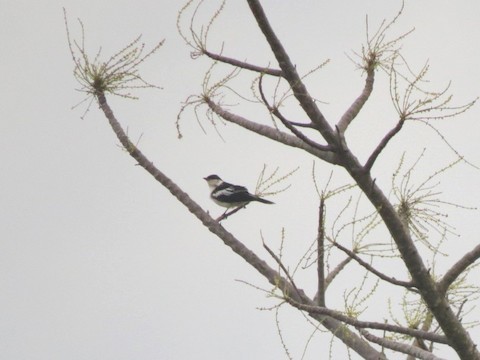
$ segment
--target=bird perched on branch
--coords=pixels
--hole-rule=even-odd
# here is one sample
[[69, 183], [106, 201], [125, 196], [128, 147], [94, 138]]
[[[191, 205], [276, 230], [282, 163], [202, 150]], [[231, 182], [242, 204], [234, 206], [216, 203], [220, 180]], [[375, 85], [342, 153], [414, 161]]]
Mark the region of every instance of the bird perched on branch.
[[235, 185], [225, 182], [217, 175], [210, 175], [204, 178], [207, 182], [211, 190], [211, 194], [210, 196], [214, 202], [223, 207], [229, 208], [236, 207], [242, 207], [253, 201], [256, 201], [267, 204], [273, 204], [273, 202], [264, 199], [248, 192], [246, 187]]

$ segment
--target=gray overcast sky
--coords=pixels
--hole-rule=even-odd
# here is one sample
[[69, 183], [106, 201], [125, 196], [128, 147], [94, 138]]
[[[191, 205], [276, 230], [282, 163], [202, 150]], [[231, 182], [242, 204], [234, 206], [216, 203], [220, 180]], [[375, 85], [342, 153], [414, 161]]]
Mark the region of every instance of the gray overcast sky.
[[[228, 229], [244, 240], [247, 246], [267, 258], [261, 246], [260, 229], [272, 248], [278, 246], [282, 227], [286, 227], [286, 249], [293, 266], [315, 235], [317, 201], [311, 179], [312, 160], [299, 152], [282, 147], [229, 126], [220, 126], [224, 142], [204, 119], [205, 136], [191, 111], [186, 113], [181, 122], [184, 139], [178, 140], [174, 121], [186, 96], [200, 93], [203, 76], [209, 65], [206, 59], [193, 60], [176, 29], [176, 15], [183, 1], [58, 1], [0, 0], [1, 87], [0, 126], [0, 185], [0, 359], [24, 360], [97, 359], [285, 359], [276, 328], [274, 311], [259, 311], [277, 303], [258, 290], [233, 280], [239, 279], [270, 290], [270, 286], [212, 235], [118, 147], [112, 131], [95, 104], [83, 121], [79, 118], [86, 107], [70, 108], [83, 99], [72, 76], [73, 67], [67, 46], [62, 7], [67, 9], [72, 35], [78, 38], [77, 16], [85, 23], [87, 48], [94, 52], [102, 45], [104, 55], [112, 54], [140, 34], [149, 47], [165, 37], [165, 45], [144, 67], [143, 76], [164, 89], [137, 92], [138, 102], [109, 97], [116, 114], [147, 155], [204, 207], [217, 214], [222, 211], [208, 199], [208, 190], [202, 178], [212, 172], [253, 189], [263, 163], [286, 172], [300, 165], [300, 169], [291, 179], [292, 189], [273, 198], [275, 206], [255, 204], [228, 221]], [[332, 62], [314, 76], [309, 85], [325, 104], [323, 110], [333, 123], [360, 91], [364, 80], [346, 55], [360, 49], [365, 37], [365, 14], [374, 27], [397, 12], [401, 1], [332, 1], [263, 1], [274, 27], [300, 71], [305, 72], [329, 58]], [[416, 69], [430, 60], [432, 85], [438, 89], [452, 80], [451, 89], [458, 104], [477, 98], [480, 80], [479, 20], [480, 2], [424, 0], [407, 2], [404, 15], [392, 32], [394, 36], [415, 27], [416, 31], [405, 40], [404, 52]], [[225, 41], [224, 54], [264, 65], [273, 59], [244, 1], [229, 1], [209, 39], [214, 51]], [[409, 149], [411, 162], [427, 146], [424, 162], [427, 173], [451, 162], [452, 156], [426, 127], [411, 125], [388, 151], [373, 171], [386, 186], [402, 152]], [[349, 140], [362, 156], [366, 156], [380, 136], [393, 125], [386, 88], [380, 79], [374, 103], [365, 109], [364, 126], [356, 126]], [[479, 164], [479, 106], [455, 120], [437, 124], [454, 146], [473, 163]], [[462, 165], [446, 176], [442, 190], [448, 200], [471, 206], [479, 204], [478, 171]], [[444, 245], [451, 256], [442, 262], [449, 264], [478, 241], [478, 212], [455, 210], [450, 218], [461, 236]], [[299, 359], [312, 329], [298, 313], [282, 307], [279, 316], [285, 339], [294, 359]], [[329, 351], [328, 337], [315, 336], [304, 359], [317, 359]], [[334, 345], [335, 359], [342, 359], [346, 351], [341, 345]], [[331, 168], [317, 163], [324, 184]], [[304, 275], [305, 287], [313, 292], [314, 278]], [[197, 25], [209, 19], [203, 12]], [[267, 113], [250, 113], [268, 120]]]

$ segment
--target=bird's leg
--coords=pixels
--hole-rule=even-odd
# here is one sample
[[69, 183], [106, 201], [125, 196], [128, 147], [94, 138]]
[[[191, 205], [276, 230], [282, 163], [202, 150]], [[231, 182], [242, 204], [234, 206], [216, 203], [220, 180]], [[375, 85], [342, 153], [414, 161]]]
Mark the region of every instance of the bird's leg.
[[227, 211], [231, 208], [227, 208], [227, 210], [218, 218], [215, 220], [219, 222], [227, 218], [231, 215], [232, 215], [237, 212], [241, 209], [246, 207], [247, 204], [244, 205], [240, 206], [239, 206], [235, 208], [229, 212]]
[[231, 208], [227, 208], [222, 215], [217, 218], [216, 221], [219, 222], [229, 216], [227, 215], [226, 215], [228, 211]]

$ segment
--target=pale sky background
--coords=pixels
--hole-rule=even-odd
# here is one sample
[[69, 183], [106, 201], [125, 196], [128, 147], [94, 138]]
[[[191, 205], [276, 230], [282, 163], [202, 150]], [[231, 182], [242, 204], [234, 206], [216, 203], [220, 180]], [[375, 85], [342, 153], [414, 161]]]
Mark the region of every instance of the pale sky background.
[[[183, 1], [54, 1], [0, 0], [1, 86], [0, 127], [0, 185], [0, 359], [21, 360], [285, 359], [276, 327], [274, 311], [260, 311], [278, 303], [263, 292], [235, 280], [242, 280], [268, 290], [268, 283], [199, 224], [197, 220], [117, 146], [118, 142], [95, 103], [84, 120], [80, 119], [85, 107], [70, 108], [83, 99], [72, 75], [73, 66], [67, 46], [62, 7], [67, 9], [72, 35], [78, 37], [77, 17], [85, 23], [87, 47], [93, 53], [101, 46], [106, 57], [142, 33], [148, 48], [165, 37], [165, 46], [142, 68], [144, 77], [164, 89], [139, 91], [140, 101], [109, 97], [112, 108], [131, 136], [150, 159], [213, 215], [224, 211], [210, 201], [203, 177], [215, 173], [230, 181], [253, 188], [264, 163], [284, 173], [300, 165], [299, 171], [290, 178], [291, 189], [272, 198], [276, 205], [255, 204], [228, 220], [224, 225], [254, 251], [273, 264], [261, 246], [260, 230], [272, 248], [279, 248], [282, 226], [286, 230], [285, 259], [292, 268], [315, 237], [318, 200], [311, 179], [312, 159], [301, 152], [259, 138], [231, 125], [219, 127], [224, 142], [204, 118], [205, 136], [191, 111], [185, 113], [181, 123], [184, 138], [178, 141], [174, 122], [182, 103], [189, 95], [200, 93], [203, 76], [210, 63], [205, 59], [193, 60], [176, 29], [176, 15]], [[366, 13], [375, 29], [384, 17], [390, 19], [400, 7], [400, 1], [367, 0], [309, 1], [264, 0], [265, 11], [301, 74], [329, 58], [332, 62], [308, 81], [310, 91], [327, 104], [321, 108], [333, 124], [363, 87], [363, 79], [348, 57], [364, 43]], [[479, 96], [480, 70], [479, 29], [480, 3], [475, 1], [420, 0], [407, 2], [404, 15], [392, 31], [393, 36], [417, 28], [404, 42], [404, 53], [416, 70], [429, 58], [431, 86], [438, 90], [451, 80], [455, 103], [465, 103]], [[244, 1], [229, 1], [208, 42], [216, 52], [224, 41], [224, 54], [264, 65], [274, 60]], [[410, 163], [427, 147], [419, 180], [449, 163], [454, 157], [428, 128], [410, 123], [372, 170], [386, 192], [400, 155], [407, 149]], [[385, 80], [379, 79], [372, 101], [349, 134], [349, 142], [363, 160], [394, 121]], [[470, 161], [479, 165], [479, 105], [456, 119], [436, 124], [454, 147]], [[444, 176], [440, 189], [445, 200], [476, 207], [479, 203], [479, 171], [462, 164]], [[440, 264], [449, 265], [478, 242], [478, 212], [448, 208], [450, 221], [461, 235], [447, 240], [444, 250], [452, 256], [440, 259]], [[278, 316], [284, 338], [293, 358], [298, 360], [313, 329], [298, 312], [282, 307]], [[316, 334], [304, 359], [328, 358], [330, 335]], [[343, 289], [340, 285], [327, 299], [332, 307], [341, 309]], [[298, 279], [310, 294], [315, 290], [315, 278], [307, 271]], [[243, 110], [239, 105], [231, 111], [269, 121], [265, 111]], [[332, 168], [317, 161], [318, 181], [324, 185]], [[332, 347], [335, 359], [345, 359], [345, 348], [338, 343]], [[207, 10], [200, 14], [197, 25], [208, 22]], [[388, 294], [379, 293], [379, 307], [384, 308]], [[344, 257], [337, 254], [330, 259], [333, 266]], [[219, 79], [229, 68], [218, 68]], [[348, 285], [351, 275], [338, 280]], [[339, 168], [335, 180], [344, 178]], [[479, 339], [478, 328], [471, 333]]]

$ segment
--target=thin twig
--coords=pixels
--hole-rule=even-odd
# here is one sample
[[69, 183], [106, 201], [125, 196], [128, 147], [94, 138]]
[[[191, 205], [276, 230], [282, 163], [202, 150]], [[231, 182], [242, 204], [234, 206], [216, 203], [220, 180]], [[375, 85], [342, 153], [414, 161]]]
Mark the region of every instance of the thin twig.
[[284, 117], [280, 112], [277, 107], [271, 106], [268, 101], [263, 91], [262, 81], [263, 77], [261, 75], [258, 82], [259, 90], [262, 100], [269, 111], [277, 117], [282, 123], [286, 127], [296, 136], [307, 144], [313, 147], [323, 151], [331, 151], [331, 147], [326, 145], [321, 145], [310, 139], [301, 132], [294, 127], [291, 122]]
[[[279, 257], [267, 246], [265, 242], [263, 242], [263, 246], [272, 257], [277, 263], [283, 271], [287, 277], [289, 279], [290, 283], [299, 297], [300, 298], [302, 298], [302, 295], [298, 289], [294, 281], [289, 272], [284, 265]], [[285, 289], [281, 289], [285, 294]]]
[[390, 277], [377, 270], [372, 266], [363, 260], [357, 255], [352, 251], [344, 247], [336, 242], [332, 242], [333, 245], [345, 253], [350, 257], [355, 260], [358, 264], [365, 268], [369, 271], [374, 274], [381, 279], [386, 281], [392, 284], [404, 287], [413, 291], [417, 291], [411, 288], [415, 287], [414, 283], [410, 281], [406, 281], [398, 280], [392, 277]]
[[317, 279], [318, 283], [317, 298], [317, 304], [320, 306], [325, 306], [325, 271], [324, 267], [325, 231], [325, 198], [322, 196], [320, 200], [319, 213], [319, 218], [317, 240]]

